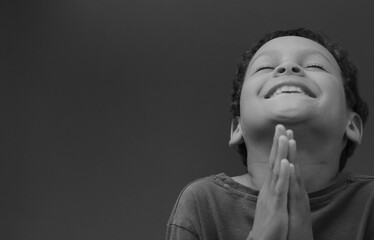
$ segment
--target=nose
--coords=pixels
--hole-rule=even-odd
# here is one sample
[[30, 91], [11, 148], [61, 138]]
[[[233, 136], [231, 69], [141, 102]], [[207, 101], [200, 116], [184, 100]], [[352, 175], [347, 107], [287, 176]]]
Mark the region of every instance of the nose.
[[282, 64], [281, 64], [275, 68], [274, 74], [275, 76], [290, 75], [297, 75], [301, 76], [304, 75], [304, 72], [301, 66], [296, 63], [292, 62], [286, 62]]

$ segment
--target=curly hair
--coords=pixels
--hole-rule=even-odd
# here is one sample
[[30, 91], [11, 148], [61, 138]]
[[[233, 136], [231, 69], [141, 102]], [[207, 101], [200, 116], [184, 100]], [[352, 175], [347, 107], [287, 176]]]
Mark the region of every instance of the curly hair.
[[[341, 70], [346, 101], [349, 108], [355, 112], [361, 117], [363, 124], [366, 122], [368, 115], [368, 107], [365, 101], [360, 97], [358, 89], [357, 67], [349, 60], [347, 52], [341, 48], [338, 44], [321, 33], [303, 28], [298, 28], [296, 29], [275, 31], [267, 34], [261, 39], [251, 48], [245, 51], [237, 65], [236, 78], [233, 80], [232, 85], [231, 103], [230, 110], [234, 119], [240, 115], [240, 97], [243, 84], [249, 63], [255, 54], [264, 44], [273, 39], [284, 36], [298, 36], [312, 40], [324, 46], [333, 56], [337, 62]], [[353, 153], [357, 145], [349, 139], [340, 156], [339, 171], [343, 170], [346, 164], [347, 160]], [[247, 151], [245, 143], [241, 143], [236, 148], [237, 152], [241, 155], [244, 165], [246, 165]]]

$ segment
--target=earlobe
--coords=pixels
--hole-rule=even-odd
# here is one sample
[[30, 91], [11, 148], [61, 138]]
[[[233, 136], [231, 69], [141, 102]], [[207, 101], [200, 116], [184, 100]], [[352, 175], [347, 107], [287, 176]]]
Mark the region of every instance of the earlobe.
[[357, 144], [357, 145], [361, 143], [361, 141], [363, 134], [363, 126], [361, 118], [357, 113], [353, 112], [351, 112], [346, 126], [346, 134], [347, 138]]
[[229, 146], [232, 147], [233, 147], [239, 144], [244, 142], [241, 126], [238, 120], [239, 119], [233, 119], [231, 122], [231, 126], [230, 137]]

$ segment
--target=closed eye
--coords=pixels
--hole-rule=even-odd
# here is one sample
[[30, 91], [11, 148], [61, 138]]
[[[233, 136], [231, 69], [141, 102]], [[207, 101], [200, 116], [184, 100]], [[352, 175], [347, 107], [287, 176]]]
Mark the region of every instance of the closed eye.
[[310, 64], [305, 67], [307, 68], [313, 68], [311, 69], [315, 68], [323, 70], [325, 70], [325, 69], [322, 65], [318, 64]]
[[257, 70], [254, 72], [257, 72], [263, 70], [269, 69], [272, 70], [275, 68], [273, 67], [268, 65], [265, 65], [261, 66], [255, 69]]

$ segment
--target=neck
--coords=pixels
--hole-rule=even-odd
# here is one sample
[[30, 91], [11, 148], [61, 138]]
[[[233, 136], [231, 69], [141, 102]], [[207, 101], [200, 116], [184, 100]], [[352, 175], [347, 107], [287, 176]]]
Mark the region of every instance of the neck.
[[[334, 178], [338, 174], [338, 170], [336, 170], [331, 166], [324, 164], [316, 164], [314, 165], [307, 165], [309, 166], [301, 165], [300, 168], [300, 172], [305, 188], [307, 192], [312, 192], [320, 189], [328, 185]], [[242, 183], [256, 190], [260, 190], [265, 179], [266, 173], [267, 175], [268, 168], [267, 164], [256, 163], [252, 164], [249, 164], [247, 168], [248, 172], [245, 177], [246, 178]], [[315, 177], [318, 176], [318, 178]]]
[[[344, 143], [336, 138], [330, 138], [331, 134], [324, 134], [311, 129], [292, 127], [287, 127], [287, 129], [292, 129], [294, 132], [294, 139], [296, 140], [297, 148], [297, 158], [300, 168], [300, 174], [307, 192], [311, 192], [322, 188], [329, 184], [338, 173], [340, 154]], [[248, 156], [247, 154], [248, 185], [253, 188], [259, 190], [264, 182], [268, 169], [269, 156], [273, 139], [273, 133], [265, 135], [263, 132], [262, 137], [257, 137], [245, 138]]]

